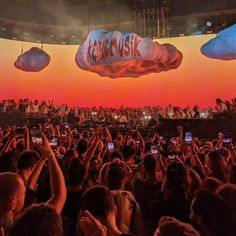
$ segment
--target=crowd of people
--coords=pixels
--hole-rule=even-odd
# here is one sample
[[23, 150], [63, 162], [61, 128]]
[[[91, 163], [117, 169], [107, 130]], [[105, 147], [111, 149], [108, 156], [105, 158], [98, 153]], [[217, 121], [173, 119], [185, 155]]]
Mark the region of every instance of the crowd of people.
[[118, 132], [111, 134], [107, 127], [98, 126], [80, 133], [69, 126], [54, 126], [49, 123], [21, 127], [7, 126], [0, 128], [0, 235], [13, 236], [136, 236], [236, 236], [236, 149], [234, 141], [230, 134], [219, 133], [214, 140], [193, 138], [189, 131], [184, 130], [181, 126], [177, 127], [178, 135], [174, 137], [153, 132], [143, 137], [137, 129], [124, 133]]
[[167, 119], [209, 119], [213, 118], [214, 113], [231, 112], [236, 112], [236, 98], [234, 98], [230, 101], [224, 101], [218, 97], [216, 100], [216, 105], [214, 108], [210, 107], [203, 109], [196, 105], [192, 108], [189, 107], [181, 108], [177, 106], [169, 105], [166, 107], [154, 106], [156, 107], [132, 108], [120, 107], [119, 109], [109, 108], [96, 107], [92, 108], [85, 107], [87, 108], [70, 107], [64, 104], [65, 105], [56, 106], [52, 100], [47, 102], [43, 101], [39, 102], [38, 100], [32, 101], [28, 99], [20, 99], [17, 103], [14, 99], [5, 100], [0, 101], [0, 112], [17, 113], [22, 113], [28, 115], [54, 117], [58, 117], [64, 120], [69, 119], [81, 123], [89, 121], [100, 122], [106, 122], [111, 123], [116, 122], [123, 123], [127, 123], [139, 125], [143, 125], [147, 122], [154, 118], [161, 117]]

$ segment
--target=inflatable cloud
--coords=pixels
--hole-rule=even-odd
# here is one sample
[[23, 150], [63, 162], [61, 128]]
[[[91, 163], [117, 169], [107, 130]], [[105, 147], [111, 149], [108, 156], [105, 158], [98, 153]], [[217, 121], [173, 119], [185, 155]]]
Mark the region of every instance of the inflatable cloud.
[[78, 66], [82, 69], [96, 73], [102, 76], [106, 76], [111, 78], [130, 77], [137, 77], [151, 73], [158, 73], [163, 71], [167, 71], [171, 69], [175, 69], [179, 67], [182, 61], [183, 56], [181, 52], [176, 49], [173, 45], [167, 44], [158, 44], [147, 38], [142, 38], [134, 33], [122, 33], [117, 31], [111, 32], [106, 32], [96, 29], [90, 32], [86, 40], [79, 48], [76, 54], [76, 58], [75, 59]]
[[236, 24], [234, 24], [234, 25], [230, 27], [219, 32], [217, 36], [209, 41], [201, 47], [201, 53], [206, 56], [210, 58], [225, 60], [235, 60], [236, 58]]
[[26, 72], [37, 72], [42, 70], [46, 67], [47, 67], [50, 62], [50, 56], [45, 52], [39, 48], [35, 47], [32, 47], [31, 49], [25, 52], [16, 59], [15, 64], [14, 64], [16, 68]]

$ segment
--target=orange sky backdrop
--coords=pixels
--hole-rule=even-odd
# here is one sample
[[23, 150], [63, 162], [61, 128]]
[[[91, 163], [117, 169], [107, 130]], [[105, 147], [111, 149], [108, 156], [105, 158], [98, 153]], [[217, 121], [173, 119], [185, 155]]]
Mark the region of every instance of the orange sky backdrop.
[[[48, 67], [41, 72], [33, 73], [22, 72], [14, 67], [14, 62], [21, 52], [21, 42], [9, 40], [0, 39], [0, 99], [12, 98], [17, 99], [21, 98], [44, 99], [53, 99], [56, 104], [61, 104], [66, 103], [70, 105], [85, 106], [106, 106], [119, 107], [120, 105], [138, 107], [148, 105], [153, 106], [158, 105], [165, 106], [171, 104], [182, 106], [192, 106], [197, 103], [202, 107], [206, 107], [210, 105], [214, 105], [216, 96], [225, 99], [229, 99], [236, 96], [236, 61], [223, 61], [210, 59], [203, 56], [200, 52], [201, 45], [208, 41], [213, 35], [182, 37], [158, 40], [159, 43], [170, 43], [174, 45], [183, 53], [184, 57], [182, 64], [178, 69], [158, 74], [152, 74], [136, 78], [127, 78], [113, 79], [101, 77], [95, 74], [79, 69], [75, 62], [75, 56], [78, 46], [58, 45], [44, 45], [44, 49], [51, 57], [51, 61]], [[24, 43], [24, 52], [34, 46], [40, 47], [40, 44]]]

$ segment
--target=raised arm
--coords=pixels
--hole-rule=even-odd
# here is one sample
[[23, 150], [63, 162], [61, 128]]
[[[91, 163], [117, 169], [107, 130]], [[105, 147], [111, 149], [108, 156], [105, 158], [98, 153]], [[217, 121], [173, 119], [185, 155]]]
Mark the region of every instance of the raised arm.
[[44, 165], [47, 159], [46, 156], [42, 156], [41, 158], [33, 170], [28, 180], [27, 184], [27, 188], [31, 189], [35, 189], [35, 187], [41, 172]]
[[28, 127], [24, 127], [24, 134], [25, 146], [25, 150], [29, 151], [30, 149], [30, 140], [29, 131]]
[[106, 127], [104, 127], [104, 132], [103, 132], [105, 137], [109, 143], [110, 142], [112, 141], [112, 137], [110, 132], [108, 128]]
[[144, 149], [144, 141], [142, 136], [138, 130], [136, 126], [136, 131], [138, 139], [140, 142], [141, 151], [145, 150]]
[[231, 141], [228, 149], [230, 153], [230, 157], [233, 165], [236, 165], [236, 151], [233, 145], [232, 141]]
[[42, 133], [43, 144], [38, 144], [37, 146], [43, 155], [47, 157], [49, 166], [50, 180], [50, 186], [52, 195], [50, 199], [48, 200], [47, 204], [48, 204], [56, 208], [56, 209], [59, 213], [61, 212], [65, 202], [66, 198], [66, 189], [65, 180], [62, 171], [52, 150], [49, 144], [47, 137]]
[[179, 143], [182, 143], [183, 141], [183, 127], [182, 126], [178, 126], [177, 128], [179, 135], [178, 134]]
[[192, 160], [193, 164], [199, 166], [203, 171], [204, 169], [204, 168], [202, 164], [202, 163], [198, 157], [197, 152], [197, 147], [195, 143], [195, 142], [194, 138], [191, 146], [192, 156]]
[[10, 135], [8, 140], [4, 146], [1, 152], [4, 153], [8, 152], [9, 151], [10, 151], [11, 146], [15, 143], [13, 142], [17, 142], [16, 141], [15, 137]]
[[94, 139], [92, 143], [88, 149], [85, 155], [84, 163], [86, 167], [87, 167], [94, 154], [94, 153], [96, 150], [99, 143], [99, 139], [100, 140], [98, 136], [94, 136]]

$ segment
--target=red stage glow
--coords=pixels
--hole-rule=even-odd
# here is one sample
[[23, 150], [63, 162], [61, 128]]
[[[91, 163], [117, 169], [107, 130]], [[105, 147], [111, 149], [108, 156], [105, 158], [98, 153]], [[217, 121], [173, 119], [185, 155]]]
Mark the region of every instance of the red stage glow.
[[[44, 45], [45, 50], [51, 57], [50, 65], [38, 73], [24, 72], [16, 69], [13, 64], [21, 50], [21, 42], [9, 40], [0, 39], [1, 62], [0, 65], [1, 74], [0, 81], [0, 99], [12, 98], [16, 99], [23, 98], [27, 98], [43, 100], [53, 99], [56, 104], [63, 104], [67, 103], [71, 106], [98, 106], [119, 107], [123, 104], [124, 106], [139, 107], [147, 105], [153, 106], [158, 105], [165, 106], [171, 103], [183, 107], [188, 105], [193, 106], [197, 103], [202, 107], [206, 107], [215, 104], [215, 97], [221, 97], [224, 99], [230, 99], [236, 95], [236, 83], [235, 79], [236, 69], [235, 61], [227, 61], [213, 60], [202, 55], [200, 51], [200, 47], [214, 37], [214, 35], [204, 35], [200, 36], [181, 37], [158, 40], [161, 44], [169, 43], [175, 46], [183, 53], [184, 57], [181, 65], [177, 70], [173, 70], [163, 73], [153, 73], [136, 78], [124, 78], [112, 80], [78, 68], [74, 60], [74, 56], [78, 46], [58, 45]], [[24, 49], [27, 50], [40, 44], [24, 43]]]

